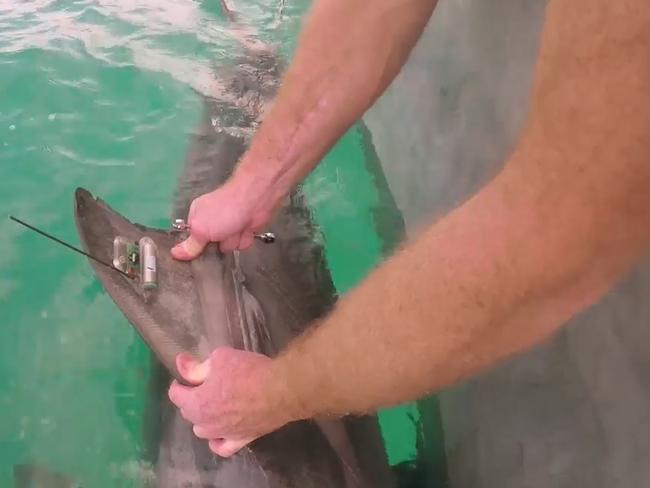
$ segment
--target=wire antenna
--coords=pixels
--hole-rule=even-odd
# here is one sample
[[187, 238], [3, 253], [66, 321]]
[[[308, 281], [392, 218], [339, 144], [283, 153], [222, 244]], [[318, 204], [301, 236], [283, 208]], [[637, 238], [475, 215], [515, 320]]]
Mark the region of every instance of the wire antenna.
[[133, 278], [125, 272], [106, 262], [56, 237], [25, 222], [11, 215], [8, 218], [19, 224], [69, 249], [85, 256], [111, 269], [116, 271], [125, 276], [131, 279]]

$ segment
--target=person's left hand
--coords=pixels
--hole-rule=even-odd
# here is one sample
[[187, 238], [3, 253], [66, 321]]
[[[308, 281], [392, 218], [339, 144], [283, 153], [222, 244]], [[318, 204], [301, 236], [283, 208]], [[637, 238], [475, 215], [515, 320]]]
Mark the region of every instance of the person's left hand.
[[205, 362], [199, 363], [187, 355], [179, 354], [176, 361], [178, 370], [187, 382], [196, 386], [184, 386], [174, 380], [169, 390], [169, 398], [180, 410], [182, 416], [194, 425], [193, 431], [197, 437], [208, 440], [210, 449], [215, 453], [223, 457], [229, 457], [256, 439], [281, 427], [292, 420], [279, 392], [271, 391], [272, 378], [270, 370], [271, 358], [258, 354], [223, 347], [216, 349]]

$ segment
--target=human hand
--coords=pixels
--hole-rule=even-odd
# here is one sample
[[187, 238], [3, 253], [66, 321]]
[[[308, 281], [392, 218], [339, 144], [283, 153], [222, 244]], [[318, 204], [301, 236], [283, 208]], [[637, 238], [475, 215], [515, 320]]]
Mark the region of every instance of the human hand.
[[209, 441], [209, 446], [212, 451], [222, 457], [229, 457], [256, 439], [279, 428], [293, 420], [286, 404], [286, 395], [270, 386], [274, 383], [270, 367], [272, 360], [264, 355], [223, 347], [215, 350], [208, 359], [201, 364], [185, 354], [178, 354], [176, 361], [178, 370], [185, 380], [194, 386], [184, 386], [174, 380], [169, 390], [169, 398], [180, 410], [182, 416], [194, 425], [193, 429], [196, 436]]
[[246, 249], [252, 245], [255, 233], [263, 229], [270, 221], [277, 205], [277, 199], [267, 196], [266, 192], [258, 191], [250, 184], [240, 179], [232, 179], [221, 187], [197, 198], [191, 204], [187, 221], [190, 231], [190, 236], [171, 250], [172, 256], [179, 260], [192, 260], [199, 256], [210, 242], [219, 242], [221, 251], [226, 252], [238, 249]]

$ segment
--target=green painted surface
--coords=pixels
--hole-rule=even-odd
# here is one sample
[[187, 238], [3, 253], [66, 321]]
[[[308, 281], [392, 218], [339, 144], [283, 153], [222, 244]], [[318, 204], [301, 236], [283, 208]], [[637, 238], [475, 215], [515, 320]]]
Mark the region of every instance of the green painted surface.
[[[72, 194], [77, 185], [87, 187], [132, 219], [149, 225], [166, 226], [177, 174], [202, 107], [194, 91], [209, 87], [214, 65], [225, 64], [236, 51], [214, 1], [198, 3], [187, 0], [120, 2], [72, 0], [18, 2], [0, 0], [0, 213], [14, 214], [74, 243], [78, 242], [72, 216]], [[145, 426], [150, 355], [146, 348], [95, 279], [85, 260], [2, 218], [0, 232], [0, 486], [12, 486], [14, 464], [33, 463], [68, 476], [90, 487], [143, 486], [152, 469], [145, 460]], [[378, 237], [372, 211], [379, 197], [366, 165], [361, 133], [355, 129], [345, 136], [304, 186], [320, 225], [336, 285], [342, 293], [354, 286], [380, 261], [385, 247]], [[381, 413], [381, 422], [391, 463], [396, 464], [416, 457], [418, 408], [411, 405]], [[304, 6], [287, 5], [285, 20], [277, 30], [272, 29], [276, 6], [272, 2], [246, 2], [244, 13], [264, 28], [261, 36], [281, 42], [285, 53], [291, 53]]]

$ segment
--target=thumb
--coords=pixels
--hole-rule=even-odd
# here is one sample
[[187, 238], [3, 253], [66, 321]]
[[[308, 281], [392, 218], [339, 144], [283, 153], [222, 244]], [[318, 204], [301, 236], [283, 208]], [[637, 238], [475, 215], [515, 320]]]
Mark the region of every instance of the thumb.
[[209, 446], [210, 450], [219, 456], [225, 458], [231, 457], [233, 455], [250, 443], [253, 440], [251, 439], [240, 441], [235, 441], [223, 439], [214, 439], [209, 441]]
[[185, 261], [191, 260], [196, 258], [201, 254], [208, 243], [207, 241], [199, 238], [194, 235], [189, 235], [191, 236], [171, 249], [171, 254], [175, 259]]
[[210, 361], [208, 360], [201, 363], [191, 356], [184, 353], [179, 353], [176, 358], [176, 366], [179, 373], [188, 384], [195, 386], [197, 386], [203, 383], [209, 375], [210, 371]]

